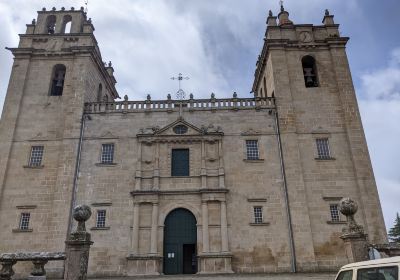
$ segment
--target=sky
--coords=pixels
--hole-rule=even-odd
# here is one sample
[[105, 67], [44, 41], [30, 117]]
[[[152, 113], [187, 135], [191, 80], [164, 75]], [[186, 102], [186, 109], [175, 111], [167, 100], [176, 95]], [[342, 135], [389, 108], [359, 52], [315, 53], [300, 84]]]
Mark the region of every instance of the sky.
[[[235, 90], [242, 97], [250, 97], [256, 61], [262, 47], [267, 14], [270, 9], [277, 15], [279, 8], [278, 0], [106, 0], [88, 0], [88, 17], [92, 18], [104, 62], [112, 61], [117, 81], [117, 90], [121, 96], [128, 95], [130, 100], [144, 100], [149, 93], [155, 99], [165, 99], [168, 93], [174, 94], [177, 90], [177, 82], [170, 79], [180, 73], [191, 78], [181, 84], [187, 93], [193, 93], [195, 98], [209, 97], [213, 91], [217, 97], [230, 97]], [[325, 8], [335, 15], [335, 22], [340, 24], [341, 35], [350, 37], [347, 50], [377, 184], [387, 227], [392, 227], [396, 212], [400, 212], [400, 151], [399, 147], [400, 129], [398, 123], [400, 119], [400, 25], [400, 1], [396, 0], [285, 0], [284, 5], [294, 23], [306, 23], [321, 24]], [[19, 34], [25, 32], [25, 24], [30, 23], [42, 6], [51, 9], [54, 5], [58, 10], [63, 6], [67, 8], [84, 6], [84, 0], [66, 0], [62, 1], [48, 0], [0, 0], [0, 110], [2, 109], [12, 63], [12, 55], [4, 47], [17, 47]]]

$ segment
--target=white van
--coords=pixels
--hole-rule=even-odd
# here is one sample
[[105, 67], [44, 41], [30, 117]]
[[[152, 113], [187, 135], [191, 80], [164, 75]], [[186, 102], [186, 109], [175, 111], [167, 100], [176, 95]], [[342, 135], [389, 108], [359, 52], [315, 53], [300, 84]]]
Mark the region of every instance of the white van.
[[400, 257], [392, 257], [390, 258], [384, 258], [375, 260], [353, 263], [343, 266], [340, 270], [338, 274], [335, 279], [338, 280], [400, 280], [399, 276], [400, 262]]

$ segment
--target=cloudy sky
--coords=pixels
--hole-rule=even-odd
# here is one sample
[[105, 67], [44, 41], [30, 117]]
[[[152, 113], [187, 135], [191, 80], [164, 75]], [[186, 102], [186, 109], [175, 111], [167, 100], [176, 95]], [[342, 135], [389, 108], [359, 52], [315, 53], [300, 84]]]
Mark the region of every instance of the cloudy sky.
[[[100, 45], [104, 61], [112, 61], [116, 71], [115, 75], [118, 81], [117, 88], [121, 96], [127, 94], [130, 99], [144, 99], [148, 93], [154, 98], [165, 98], [167, 94], [176, 92], [177, 84], [169, 78], [181, 72], [191, 78], [183, 84], [185, 91], [193, 93], [195, 97], [208, 97], [212, 91], [219, 97], [229, 96], [236, 90], [241, 97], [250, 96], [256, 60], [262, 46], [267, 12], [270, 8], [276, 14], [279, 8], [278, 0], [93, 0], [89, 0], [88, 14], [92, 19], [96, 29], [95, 34]], [[378, 186], [387, 227], [392, 226], [396, 212], [400, 212], [400, 141], [400, 32], [400, 0], [367, 1], [363, 0], [285, 0], [285, 6], [294, 22], [320, 24], [323, 16], [324, 9], [328, 8], [335, 17], [335, 21], [341, 24], [341, 35], [351, 37], [348, 47], [348, 54]], [[84, 0], [51, 1], [47, 0], [0, 0], [0, 110], [3, 104], [13, 57], [4, 47], [16, 47], [18, 42], [17, 34], [25, 32], [25, 24], [36, 18], [36, 11], [42, 8], [80, 7], [84, 5]]]

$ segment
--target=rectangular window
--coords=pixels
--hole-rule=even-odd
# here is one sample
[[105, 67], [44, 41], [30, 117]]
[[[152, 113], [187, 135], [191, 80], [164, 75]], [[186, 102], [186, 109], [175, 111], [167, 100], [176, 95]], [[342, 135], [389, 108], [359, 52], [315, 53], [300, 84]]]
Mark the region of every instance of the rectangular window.
[[174, 149], [173, 148], [172, 153], [171, 175], [172, 176], [189, 176], [189, 149]]
[[19, 229], [24, 230], [28, 230], [29, 228], [30, 217], [30, 213], [21, 213], [20, 220]]
[[317, 148], [318, 154], [318, 158], [321, 159], [329, 159], [331, 158], [329, 146], [328, 138], [323, 138], [319, 139], [316, 139]]
[[353, 272], [352, 270], [348, 270], [346, 271], [342, 271], [338, 276], [336, 279], [337, 280], [352, 280], [353, 278]]
[[372, 268], [358, 269], [357, 274], [357, 280], [376, 280], [374, 279], [381, 280], [397, 280], [398, 278], [398, 267], [396, 266], [391, 266], [389, 267], [376, 267]]
[[258, 142], [257, 140], [246, 140], [246, 145], [247, 159], [250, 160], [257, 160], [259, 159]]
[[29, 166], [32, 167], [36, 167], [41, 166], [42, 162], [44, 147], [45, 146], [32, 146], [31, 148], [31, 152], [29, 162]]
[[330, 209], [331, 221], [334, 222], [339, 222], [340, 220], [340, 216], [339, 209], [337, 204], [332, 204], [331, 206], [330, 204]]
[[259, 224], [263, 223], [263, 218], [262, 207], [260, 206], [254, 206], [253, 210], [254, 212], [254, 223]]
[[112, 164], [114, 160], [114, 144], [110, 143], [112, 144], [102, 144], [101, 162], [103, 164]]
[[105, 221], [106, 223], [106, 210], [99, 210], [97, 211], [96, 222], [96, 227], [100, 228], [104, 228], [106, 224]]

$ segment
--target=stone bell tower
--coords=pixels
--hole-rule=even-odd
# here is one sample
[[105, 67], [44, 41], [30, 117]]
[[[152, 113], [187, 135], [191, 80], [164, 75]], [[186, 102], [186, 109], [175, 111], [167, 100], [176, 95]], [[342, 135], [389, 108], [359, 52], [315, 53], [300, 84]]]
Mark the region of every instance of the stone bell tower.
[[[341, 222], [327, 222], [324, 212], [331, 205], [337, 205], [342, 197], [350, 196], [358, 200], [360, 208], [358, 221], [362, 221], [371, 243], [385, 243], [386, 233], [376, 185], [361, 120], [345, 48], [349, 38], [341, 36], [339, 32], [339, 25], [334, 23], [334, 17], [327, 9], [321, 25], [305, 24], [295, 24], [290, 20], [288, 11], [282, 6], [277, 18], [270, 10], [267, 20], [267, 27], [263, 48], [258, 60], [253, 87], [253, 91], [257, 97], [274, 96], [276, 100], [277, 111], [276, 116], [278, 121], [282, 143], [282, 155], [286, 176], [295, 256], [299, 267], [324, 266], [323, 257], [340, 241], [338, 233], [342, 229], [336, 225]], [[321, 233], [317, 238], [315, 233]]]
[[[61, 8], [60, 10], [53, 9], [49, 11], [44, 8], [38, 14], [37, 20], [27, 25], [26, 33], [20, 35], [19, 47], [7, 48], [15, 56], [0, 125], [0, 225], [3, 229], [0, 234], [1, 242], [0, 251], [23, 249], [26, 245], [26, 230], [18, 229], [18, 223], [21, 213], [29, 213], [31, 219], [39, 227], [29, 234], [30, 240], [34, 240], [33, 247], [37, 246], [40, 250], [62, 250], [67, 231], [75, 185], [77, 179], [76, 168], [81, 132], [84, 125], [82, 116], [85, 102], [111, 101], [118, 97], [111, 63], [104, 65], [94, 33], [94, 28], [83, 9], [78, 10]], [[36, 161], [31, 161], [34, 155]]]

